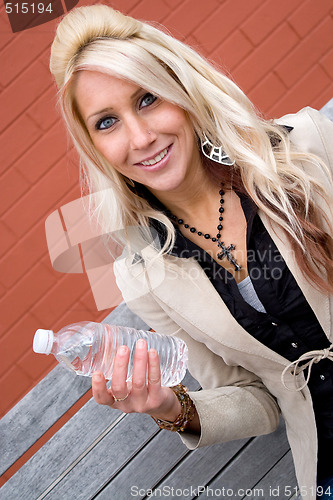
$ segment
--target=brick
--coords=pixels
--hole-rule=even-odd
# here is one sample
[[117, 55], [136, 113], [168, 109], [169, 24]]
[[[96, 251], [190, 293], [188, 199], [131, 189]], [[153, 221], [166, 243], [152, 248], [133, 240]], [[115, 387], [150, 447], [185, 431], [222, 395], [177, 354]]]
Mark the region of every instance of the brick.
[[250, 99], [259, 110], [263, 113], [267, 113], [270, 108], [281, 98], [282, 98], [287, 90], [283, 83], [281, 81], [274, 73], [271, 73], [266, 77], [257, 85], [253, 89], [248, 95]]
[[1, 221], [0, 222], [0, 256], [2, 256], [8, 252], [16, 242], [16, 238], [13, 232]]
[[0, 15], [0, 47], [3, 49], [11, 42], [13, 41], [15, 36], [12, 31], [11, 28], [8, 18], [6, 14], [2, 15]]
[[18, 237], [22, 237], [26, 232], [30, 228], [35, 224], [57, 205], [62, 196], [73, 186], [73, 183], [69, 184], [69, 178], [66, 170], [59, 165], [57, 165], [41, 178], [39, 182], [30, 189], [13, 208], [4, 215], [3, 220], [7, 225]]
[[[218, 47], [221, 42], [226, 39], [232, 33], [255, 11], [257, 7], [261, 5], [261, 0], [253, 0], [250, 2], [247, 0], [228, 0], [221, 5], [213, 10], [207, 9], [207, 14], [205, 7], [207, 2], [202, 2], [202, 13], [199, 27], [196, 31], [195, 35], [199, 42], [209, 54]], [[181, 24], [181, 19], [179, 19], [179, 23]]]
[[324, 90], [321, 91], [316, 98], [314, 98], [311, 102], [311, 106], [315, 108], [316, 109], [321, 109], [326, 103], [332, 99], [333, 93], [333, 80], [328, 87]]
[[301, 6], [288, 18], [288, 22], [299, 35], [302, 38], [318, 25], [325, 16], [329, 16], [332, 9], [332, 0], [322, 0], [319, 2], [312, 0], [308, 0], [306, 1], [302, 1]]
[[11, 367], [15, 363], [29, 350], [31, 349], [33, 337], [36, 330], [42, 326], [35, 317], [28, 313], [18, 320], [18, 322], [3, 335], [0, 340], [0, 377], [4, 375]]
[[30, 183], [25, 179], [17, 169], [12, 167], [2, 176], [0, 181], [1, 183], [0, 211], [1, 215], [14, 204], [25, 192], [30, 187]]
[[174, 10], [178, 7], [180, 2], [178, 1], [180, 0], [164, 0], [164, 3], [168, 5], [170, 9]]
[[[86, 275], [82, 274], [62, 275], [53, 271], [54, 276], [56, 281], [53, 287], [49, 289], [47, 294], [37, 303], [34, 305], [33, 312], [40, 320], [44, 324], [49, 324], [56, 329], [65, 325], [69, 322], [78, 321], [82, 319], [82, 307], [79, 303], [81, 296], [89, 290], [90, 286]], [[71, 320], [65, 318], [69, 315]]]
[[333, 81], [333, 49], [326, 54], [325, 54], [323, 58], [319, 61], [321, 66], [326, 72]]
[[33, 352], [32, 345], [32, 341], [33, 337], [32, 335], [31, 343], [26, 353], [17, 361], [16, 365], [30, 378], [34, 381], [36, 381], [40, 378], [40, 374], [50, 371], [54, 367], [56, 366], [57, 362], [53, 355], [49, 355], [37, 354]]
[[278, 65], [276, 68], [276, 72], [283, 81], [289, 87], [297, 83], [300, 78], [317, 63], [317, 62], [333, 45], [333, 39], [332, 35], [333, 31], [333, 18], [330, 17], [326, 19], [305, 39], [282, 61]]
[[0, 391], [1, 395], [0, 402], [0, 411], [2, 415], [6, 413], [25, 393], [30, 386], [31, 388], [31, 380], [23, 371], [23, 370], [16, 366], [13, 366], [6, 374], [5, 376], [0, 379]]
[[272, 117], [278, 117], [288, 113], [296, 112], [305, 106], [310, 105], [326, 88], [330, 85], [331, 81], [323, 70], [318, 66], [316, 66], [296, 85], [274, 106], [268, 111]]
[[0, 160], [0, 175], [11, 165], [35, 142], [40, 135], [40, 131], [30, 118], [23, 114], [14, 124], [1, 133]]
[[[131, 10], [131, 16], [142, 20], [147, 21], [161, 22], [166, 16], [170, 11], [169, 7], [162, 1], [156, 2], [156, 0], [146, 0], [140, 3]], [[122, 11], [122, 6], [120, 10]]]
[[222, 66], [227, 68], [232, 71], [244, 58], [250, 54], [253, 49], [253, 47], [244, 35], [240, 31], [236, 31], [230, 35], [211, 55], [212, 58], [219, 63], [220, 59]]
[[48, 252], [45, 240], [45, 230], [44, 221], [39, 221], [37, 225], [22, 238], [18, 240], [15, 246], [12, 246], [11, 251], [6, 254], [0, 261], [0, 281], [5, 287], [10, 288], [34, 266], [38, 262], [44, 257], [48, 257]]
[[193, 33], [191, 33], [185, 38], [180, 40], [187, 44], [194, 50], [200, 53], [201, 54], [203, 54], [202, 49], [199, 44]]
[[28, 69], [21, 74], [15, 81], [4, 90], [0, 96], [0, 107], [2, 110], [1, 131], [14, 122], [15, 118], [22, 116], [22, 112], [44, 92], [50, 84], [51, 76], [47, 70], [41, 62], [38, 59], [34, 64], [30, 65]]
[[56, 89], [54, 85], [51, 85], [29, 108], [27, 111], [27, 115], [31, 118], [38, 127], [44, 131], [48, 131], [55, 123], [60, 123], [61, 119], [59, 110], [56, 109], [56, 104], [57, 100], [56, 95]]
[[274, 0], [267, 1], [250, 16], [250, 18], [243, 23], [240, 28], [251, 41], [254, 45], [258, 45], [260, 43], [276, 29], [287, 17], [291, 13], [295, 10], [295, 8], [304, 0], [295, 0], [292, 2], [289, 0], [280, 0], [278, 3]]
[[243, 89], [247, 92], [271, 71], [281, 59], [283, 59], [298, 42], [298, 38], [295, 34], [287, 25], [284, 24], [279, 28], [258, 47], [253, 52], [233, 73], [234, 78]]
[[21, 174], [32, 184], [36, 182], [53, 167], [55, 163], [59, 161], [62, 157], [66, 155], [68, 148], [68, 140], [64, 128], [57, 124], [50, 130], [41, 136], [39, 140], [19, 159], [16, 165]]
[[5, 330], [15, 325], [24, 313], [31, 311], [35, 306], [38, 300], [42, 299], [45, 295], [54, 285], [56, 281], [50, 270], [49, 270], [43, 265], [37, 265], [26, 274], [5, 296], [0, 302], [2, 310], [1, 319], [1, 327]]
[[[35, 33], [33, 30], [29, 32], [29, 37], [25, 32], [18, 34], [16, 34], [14, 40], [2, 50], [1, 55], [3, 61], [0, 76], [0, 83], [4, 86], [8, 85], [13, 79], [18, 77], [26, 67], [34, 62], [46, 48], [49, 44], [49, 41], [44, 33]], [[16, 64], [12, 64], [14, 60]]]
[[[219, 3], [215, 0], [208, 0], [196, 4], [195, 8], [193, 8], [192, 0], [188, 0], [180, 3], [179, 7], [172, 12], [164, 21], [164, 23], [177, 37], [187, 36], [198, 26], [200, 26], [200, 30], [195, 31], [196, 38], [201, 29], [203, 20], [204, 20], [211, 15], [218, 15], [219, 9]], [[218, 30], [221, 31], [221, 26]], [[201, 42], [200, 38], [198, 42]]]
[[[54, 19], [43, 24], [37, 25], [39, 26], [34, 26], [31, 28], [27, 29], [24, 33], [28, 36], [33, 32], [35, 34], [45, 34], [48, 38], [50, 42], [53, 40], [55, 33], [56, 28], [60, 20], [59, 16], [58, 18]], [[84, 3], [86, 4], [90, 4], [88, 0]]]
[[[138, 4], [138, 0], [114, 0], [112, 3], [112, 7], [116, 9], [116, 10], [120, 10], [123, 13], [132, 15], [131, 10]], [[94, 0], [92, 3], [96, 3]], [[85, 5], [87, 4], [85, 1]]]
[[95, 318], [94, 321], [100, 321], [104, 318], [111, 312], [113, 308], [111, 308], [108, 310], [99, 311], [97, 310], [95, 301], [90, 287], [80, 298], [80, 307], [83, 314], [88, 315], [89, 318]]

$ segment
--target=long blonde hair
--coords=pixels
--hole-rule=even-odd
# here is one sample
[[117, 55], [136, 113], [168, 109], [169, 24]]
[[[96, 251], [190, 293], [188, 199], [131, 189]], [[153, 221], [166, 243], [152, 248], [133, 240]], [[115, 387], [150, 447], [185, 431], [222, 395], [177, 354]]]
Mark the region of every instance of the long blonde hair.
[[[222, 144], [231, 158], [235, 160], [234, 172], [240, 180], [245, 192], [252, 198], [258, 207], [285, 230], [297, 256], [302, 272], [322, 290], [333, 291], [332, 263], [333, 249], [332, 239], [325, 228], [329, 221], [313, 202], [315, 194], [320, 194], [329, 207], [331, 201], [323, 186], [315, 179], [306, 174], [299, 165], [299, 160], [310, 161], [325, 171], [325, 166], [319, 159], [307, 154], [293, 150], [288, 137], [283, 128], [261, 118], [249, 100], [234, 82], [217, 70], [207, 61], [190, 47], [151, 25], [122, 14], [105, 5], [94, 5], [74, 9], [60, 22], [51, 50], [50, 68], [59, 89], [59, 102], [66, 124], [81, 158], [85, 182], [90, 192], [98, 192], [96, 210], [106, 231], [137, 224], [148, 228], [150, 219], [155, 219], [164, 224], [167, 231], [167, 239], [161, 252], [167, 252], [174, 242], [174, 227], [163, 212], [153, 209], [145, 199], [128, 186], [130, 181], [116, 171], [95, 148], [78, 111], [72, 84], [78, 72], [84, 70], [92, 70], [110, 74], [130, 81], [156, 95], [183, 108], [188, 114], [198, 137], [207, 136], [212, 142]], [[329, 284], [321, 275], [322, 265], [328, 274]], [[277, 146], [272, 148], [272, 138]]]

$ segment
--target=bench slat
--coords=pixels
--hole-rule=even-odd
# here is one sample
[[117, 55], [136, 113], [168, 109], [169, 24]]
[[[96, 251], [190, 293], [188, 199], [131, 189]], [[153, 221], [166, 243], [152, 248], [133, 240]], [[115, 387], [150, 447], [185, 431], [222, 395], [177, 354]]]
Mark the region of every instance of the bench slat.
[[[281, 420], [279, 427], [275, 432], [267, 435], [257, 437], [250, 442], [242, 451], [209, 485], [210, 489], [217, 490], [223, 487], [233, 493], [229, 497], [236, 499], [243, 498], [245, 494], [238, 496], [238, 489], [243, 491], [256, 488], [265, 477], [269, 475], [271, 470], [275, 470], [280, 462], [281, 458], [285, 456], [289, 449], [289, 445], [285, 433], [285, 423]], [[269, 477], [265, 484], [267, 488], [276, 484], [280, 484], [282, 490], [285, 485], [296, 486], [296, 480], [292, 466], [290, 466], [291, 472], [294, 476], [286, 475], [281, 475], [277, 483], [274, 482], [274, 477]], [[208, 490], [200, 498], [205, 499], [210, 497]], [[266, 491], [262, 498], [270, 498]]]
[[[112, 498], [123, 500], [133, 497], [140, 499], [146, 497], [145, 492], [150, 489], [156, 492], [156, 498], [161, 498], [161, 492], [165, 491], [167, 496], [172, 496], [168, 493], [173, 490], [190, 490], [197, 485], [207, 484], [225, 465], [229, 461], [240, 451], [246, 440], [241, 440], [212, 446], [190, 451], [185, 449], [180, 456], [177, 449], [183, 446], [178, 436], [169, 435], [166, 431], [162, 431], [160, 439], [153, 439], [145, 449], [144, 453], [137, 455], [117, 477], [113, 478], [96, 497], [97, 500], [108, 500]], [[193, 497], [186, 494], [186, 498]]]
[[[289, 450], [267, 474], [254, 486], [257, 491], [253, 491], [252, 495], [248, 495], [244, 497], [244, 500], [258, 500], [258, 498], [272, 498], [280, 500], [285, 500], [289, 498], [294, 498], [296, 491], [295, 487], [297, 485], [291, 451]], [[260, 493], [261, 497], [258, 497]]]

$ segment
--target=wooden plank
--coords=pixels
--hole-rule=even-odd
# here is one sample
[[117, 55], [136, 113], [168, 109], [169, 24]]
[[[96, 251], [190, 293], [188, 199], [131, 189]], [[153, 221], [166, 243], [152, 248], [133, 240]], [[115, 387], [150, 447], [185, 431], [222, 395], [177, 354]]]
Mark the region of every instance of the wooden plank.
[[281, 421], [279, 428], [273, 433], [266, 435], [257, 437], [250, 441], [225, 469], [222, 470], [209, 485], [209, 489], [201, 494], [199, 499], [204, 499], [209, 498], [214, 490], [218, 491], [223, 489], [226, 497], [232, 499], [239, 499], [244, 498], [246, 490], [255, 488], [258, 483], [272, 470], [281, 459], [288, 452], [289, 446], [285, 433], [284, 421]]
[[[128, 500], [130, 496], [128, 486], [132, 479], [127, 472], [128, 464], [137, 456], [144, 458], [151, 441], [159, 431], [156, 425], [148, 415], [138, 415], [130, 414], [92, 451], [78, 466], [74, 468], [66, 478], [47, 496], [47, 500], [58, 500], [70, 492], [74, 498], [94, 498], [96, 493], [100, 490], [101, 486], [117, 475], [120, 470], [124, 470], [127, 477], [124, 490], [116, 490], [115, 495], [107, 498], [112, 498]], [[188, 451], [184, 445], [180, 445], [178, 436], [172, 436], [167, 443], [167, 448], [159, 452], [165, 459], [167, 452], [172, 452], [175, 460]], [[143, 475], [149, 478], [153, 471], [140, 469]], [[156, 469], [161, 464], [155, 455], [154, 460]], [[168, 467], [167, 461], [162, 467]]]
[[78, 377], [61, 366], [56, 366], [49, 375], [38, 384], [9, 412], [4, 416], [0, 423], [1, 447], [4, 452], [0, 466], [0, 473], [3, 473], [24, 453], [91, 387], [91, 382], [86, 378], [82, 377]]
[[258, 498], [273, 498], [277, 500], [285, 500], [294, 498], [297, 491], [297, 485], [291, 451], [289, 450], [275, 465], [252, 489], [252, 494], [246, 495], [243, 500], [258, 500]]
[[[87, 377], [80, 377], [58, 364], [54, 369], [3, 417], [0, 423], [1, 449], [5, 450], [0, 465], [0, 476], [21, 456], [65, 413], [91, 388], [91, 379]], [[131, 312], [126, 305], [123, 303], [110, 313], [103, 322], [132, 327], [145, 330], [149, 328], [143, 321]]]
[[[111, 478], [110, 482], [93, 498], [100, 500], [108, 500], [113, 497], [122, 500], [127, 500], [133, 496], [138, 499], [145, 498], [150, 495], [158, 498], [173, 497], [195, 498], [190, 493], [199, 485], [207, 484], [239, 451], [247, 440], [240, 440], [198, 449], [193, 451], [188, 451], [177, 436], [163, 431], [145, 447], [144, 452], [139, 454], [115, 477]], [[182, 491], [183, 495], [177, 494]]]
[[[66, 492], [72, 492], [73, 496], [85, 495], [91, 499], [100, 489], [107, 482], [125, 468], [127, 470], [128, 465], [137, 454], [144, 456], [147, 444], [160, 432], [154, 421], [147, 415], [130, 414], [125, 417], [86, 457], [70, 471], [70, 472], [47, 496], [48, 500], [61, 498], [66, 495]], [[199, 384], [188, 374], [183, 381], [193, 389]], [[188, 452], [187, 448], [180, 442], [178, 436], [173, 436], [177, 438], [177, 444], [181, 454]], [[101, 464], [107, 464], [107, 466], [101, 467]], [[147, 469], [142, 473], [147, 475]], [[89, 476], [85, 473], [89, 470]]]
[[20, 497], [35, 499], [39, 497], [48, 486], [60, 476], [81, 454], [85, 452], [89, 447], [103, 432], [109, 424], [116, 422], [118, 417], [122, 416], [121, 412], [105, 406], [98, 406], [92, 398], [88, 403], [63, 426], [27, 463], [22, 466], [18, 472], [3, 485], [1, 492], [7, 500], [13, 500], [17, 499], [17, 492], [20, 491]]

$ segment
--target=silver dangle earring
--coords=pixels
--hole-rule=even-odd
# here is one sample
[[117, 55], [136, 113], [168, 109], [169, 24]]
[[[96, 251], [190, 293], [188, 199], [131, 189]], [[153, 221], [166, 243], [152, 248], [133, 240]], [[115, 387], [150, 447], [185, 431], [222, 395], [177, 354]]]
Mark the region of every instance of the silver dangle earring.
[[204, 134], [204, 138], [200, 138], [202, 154], [211, 160], [226, 166], [231, 166], [235, 164], [235, 161], [232, 161], [222, 148], [221, 146], [219, 147], [213, 145]]

